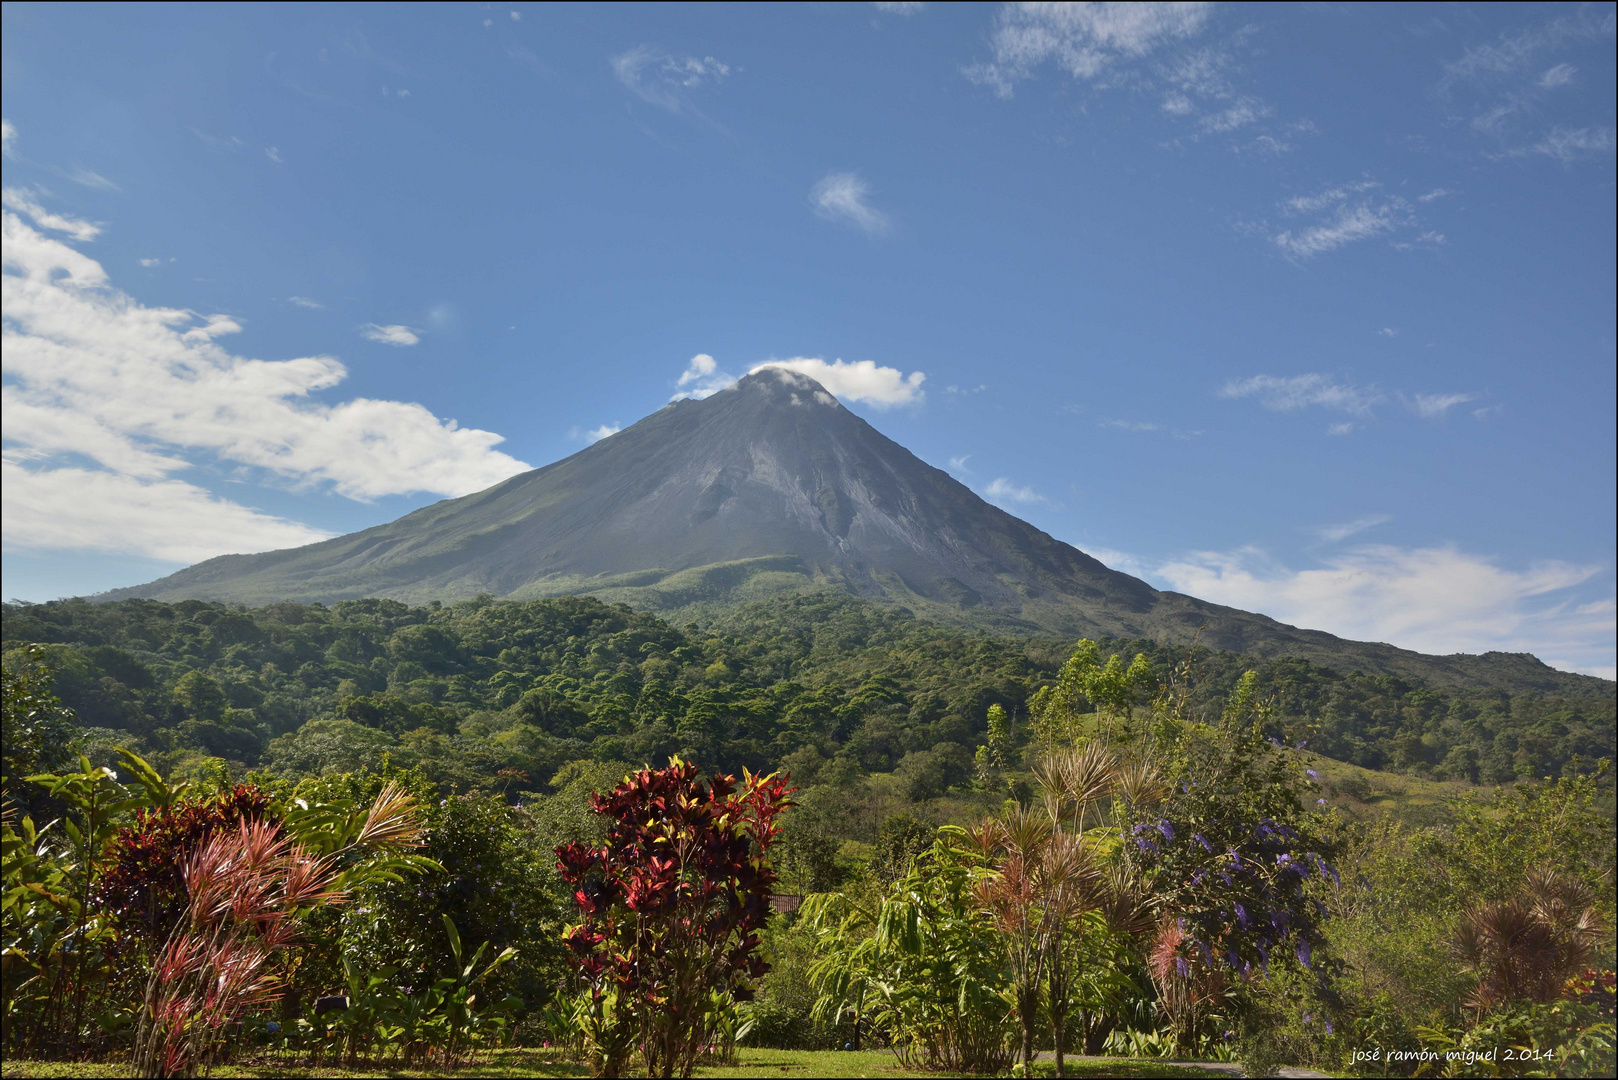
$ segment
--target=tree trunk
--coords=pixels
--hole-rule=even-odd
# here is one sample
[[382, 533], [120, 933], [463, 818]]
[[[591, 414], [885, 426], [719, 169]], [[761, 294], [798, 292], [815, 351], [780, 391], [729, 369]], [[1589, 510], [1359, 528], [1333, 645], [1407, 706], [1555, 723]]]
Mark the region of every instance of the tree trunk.
[[1054, 1040], [1055, 1064], [1055, 1076], [1061, 1079], [1064, 1075], [1065, 1014], [1066, 1012], [1065, 1003], [1058, 1003], [1053, 996], [1051, 1004], [1052, 1024]]
[[1022, 1044], [1021, 1055], [1026, 1076], [1033, 1076], [1034, 1030], [1037, 1019], [1038, 998], [1036, 989], [1018, 994], [1019, 1004], [1018, 1009], [1022, 1030]]

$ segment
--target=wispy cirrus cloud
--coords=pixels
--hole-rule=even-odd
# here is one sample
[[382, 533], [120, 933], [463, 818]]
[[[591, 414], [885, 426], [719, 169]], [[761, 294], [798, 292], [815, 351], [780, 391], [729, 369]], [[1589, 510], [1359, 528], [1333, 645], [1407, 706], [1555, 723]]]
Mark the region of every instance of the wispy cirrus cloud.
[[1469, 393], [1416, 393], [1409, 400], [1409, 405], [1418, 415], [1428, 419], [1444, 416], [1452, 407], [1477, 400], [1477, 395]]
[[1493, 143], [1492, 158], [1551, 157], [1567, 167], [1586, 158], [1611, 158], [1616, 144], [1609, 109], [1592, 115], [1588, 104], [1565, 90], [1579, 81], [1580, 66], [1571, 59], [1586, 56], [1596, 63], [1610, 60], [1612, 39], [1618, 31], [1618, 16], [1609, 5], [1583, 7], [1532, 25], [1501, 33], [1496, 39], [1467, 47], [1460, 57], [1445, 64], [1437, 89], [1440, 99], [1453, 105], [1467, 118], [1469, 129]]
[[1142, 58], [1164, 45], [1196, 36], [1210, 17], [1210, 3], [1007, 3], [1000, 8], [990, 41], [991, 59], [967, 67], [966, 76], [1005, 97], [1011, 97], [1017, 83], [1031, 78], [1039, 68], [1049, 63], [1074, 78], [1097, 83], [1122, 62]]
[[691, 102], [692, 91], [724, 81], [732, 72], [731, 66], [711, 56], [675, 56], [644, 43], [608, 59], [618, 81], [640, 100], [673, 114], [702, 115]]
[[393, 346], [412, 346], [418, 344], [420, 340], [418, 331], [402, 324], [380, 325], [375, 323], [366, 323], [360, 327], [361, 336], [370, 341]]
[[1357, 420], [1333, 422], [1327, 429], [1328, 434], [1339, 436], [1350, 434], [1373, 416], [1375, 407], [1391, 400], [1402, 404], [1419, 417], [1432, 420], [1441, 419], [1457, 406], [1479, 400], [1479, 394], [1468, 392], [1418, 392], [1410, 395], [1398, 390], [1391, 395], [1374, 386], [1361, 386], [1342, 381], [1328, 374], [1316, 372], [1290, 376], [1259, 375], [1227, 381], [1218, 391], [1218, 397], [1229, 400], [1254, 399], [1264, 408], [1278, 412], [1296, 412], [1316, 407], [1353, 416]]
[[1336, 543], [1367, 530], [1392, 521], [1391, 515], [1381, 513], [1362, 516], [1351, 521], [1320, 526], [1312, 530], [1321, 539], [1331, 543]]
[[[1415, 203], [1399, 194], [1387, 191], [1381, 182], [1366, 178], [1281, 200], [1277, 207], [1283, 219], [1302, 219], [1278, 228], [1267, 223], [1260, 228], [1287, 259], [1300, 263], [1362, 241], [1383, 239], [1395, 249], [1442, 246], [1447, 240], [1442, 232], [1424, 227]], [[1428, 204], [1450, 193], [1441, 189], [1417, 197], [1416, 203]]]
[[1384, 400], [1384, 395], [1373, 387], [1362, 387], [1340, 382], [1331, 376], [1319, 372], [1292, 376], [1275, 376], [1263, 374], [1227, 382], [1219, 391], [1219, 397], [1227, 399], [1256, 398], [1263, 407], [1272, 411], [1291, 412], [1313, 407], [1321, 407], [1360, 416], [1370, 416], [1373, 406]]
[[985, 497], [991, 502], [1000, 503], [1010, 502], [1027, 505], [1036, 504], [1048, 505], [1052, 501], [1032, 487], [1018, 484], [1005, 477], [999, 477], [991, 481], [984, 490]]
[[868, 236], [883, 236], [891, 233], [892, 225], [888, 216], [870, 204], [870, 186], [854, 172], [834, 172], [826, 175], [811, 188], [809, 200], [814, 212], [827, 220], [850, 223], [865, 231]]

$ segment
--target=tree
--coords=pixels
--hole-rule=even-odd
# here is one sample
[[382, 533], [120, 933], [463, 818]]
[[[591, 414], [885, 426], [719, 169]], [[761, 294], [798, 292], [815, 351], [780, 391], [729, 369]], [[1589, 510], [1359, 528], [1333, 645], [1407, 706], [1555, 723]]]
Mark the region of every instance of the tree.
[[665, 769], [642, 768], [609, 793], [595, 796], [591, 809], [608, 820], [606, 841], [598, 847], [575, 842], [556, 848], [561, 876], [572, 887], [584, 920], [564, 936], [588, 989], [588, 1023], [598, 1075], [617, 1075], [636, 1046], [649, 1076], [690, 1076], [702, 1047], [710, 1043], [733, 1002], [748, 999], [768, 966], [757, 952], [776, 876], [767, 857], [780, 829], [775, 819], [792, 805], [786, 781], [778, 776], [715, 775], [702, 782], [697, 765], [673, 758]]

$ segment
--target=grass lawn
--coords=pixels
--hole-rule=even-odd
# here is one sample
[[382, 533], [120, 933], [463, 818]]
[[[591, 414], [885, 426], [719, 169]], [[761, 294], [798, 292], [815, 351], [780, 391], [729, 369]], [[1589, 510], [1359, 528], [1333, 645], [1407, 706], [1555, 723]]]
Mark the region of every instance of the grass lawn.
[[[414, 1069], [369, 1069], [347, 1070], [325, 1066], [316, 1069], [284, 1067], [274, 1064], [220, 1066], [210, 1075], [222, 1078], [255, 1077], [286, 1078], [320, 1077], [418, 1077], [441, 1076], [474, 1077], [581, 1077], [589, 1074], [583, 1066], [558, 1060], [555, 1055], [541, 1050], [497, 1050], [452, 1073]], [[887, 1052], [798, 1051], [743, 1049], [738, 1066], [698, 1068], [698, 1077], [895, 1077], [907, 1075]], [[1073, 1077], [1210, 1077], [1209, 1071], [1147, 1060], [1068, 1058], [1065, 1071]], [[128, 1076], [128, 1066], [121, 1063], [98, 1064], [7, 1060], [0, 1068], [0, 1076], [38, 1078], [119, 1078]], [[1054, 1075], [1054, 1063], [1036, 1061], [1036, 1076]]]

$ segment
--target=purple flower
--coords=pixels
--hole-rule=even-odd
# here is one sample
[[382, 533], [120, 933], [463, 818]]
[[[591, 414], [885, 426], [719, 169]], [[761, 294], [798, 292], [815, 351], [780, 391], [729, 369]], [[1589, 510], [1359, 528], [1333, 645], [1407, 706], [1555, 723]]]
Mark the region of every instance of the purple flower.
[[1174, 832], [1171, 824], [1166, 820], [1161, 820], [1158, 825], [1158, 829], [1162, 834], [1166, 840], [1172, 841], [1174, 836]]
[[1325, 1028], [1328, 1035], [1333, 1034], [1333, 1024], [1328, 1020], [1325, 1024]]
[[1212, 854], [1212, 847], [1205, 837], [1202, 834], [1198, 833], [1193, 836], [1196, 841], [1200, 843], [1208, 853]]
[[1157, 854], [1157, 849], [1156, 845], [1149, 841], [1138, 838], [1135, 841], [1139, 849], [1144, 853]]
[[1228, 964], [1233, 970], [1238, 969], [1241, 965], [1240, 957], [1234, 948], [1228, 951], [1226, 960]]
[[1248, 914], [1243, 904], [1235, 904], [1234, 909], [1238, 922], [1244, 928], [1248, 928]]
[[1307, 939], [1300, 939], [1297, 949], [1297, 955], [1299, 960], [1305, 967], [1309, 967], [1312, 953], [1311, 945]]
[[1326, 799], [1324, 798], [1317, 798], [1317, 806], [1326, 805]]
[[1179, 974], [1183, 979], [1189, 977], [1189, 966], [1186, 960], [1182, 957], [1176, 957], [1176, 967]]
[[1318, 774], [1316, 770], [1310, 769], [1306, 769], [1306, 775], [1314, 779], [1318, 779]]

